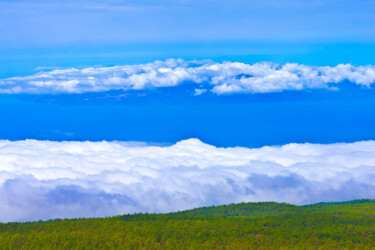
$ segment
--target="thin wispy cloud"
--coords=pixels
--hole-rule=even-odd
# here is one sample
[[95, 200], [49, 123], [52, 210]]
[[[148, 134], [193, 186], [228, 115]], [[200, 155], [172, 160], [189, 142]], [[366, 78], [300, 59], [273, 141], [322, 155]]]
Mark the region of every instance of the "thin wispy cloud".
[[127, 142], [62, 142], [27, 140], [23, 141], [0, 141], [0, 221], [19, 221], [45, 219], [60, 217], [81, 217], [104, 216], [138, 212], [165, 212], [181, 210], [196, 207], [246, 201], [274, 201], [304, 204], [325, 201], [339, 201], [360, 198], [375, 198], [375, 141], [331, 144], [291, 144], [280, 146], [257, 148], [219, 148], [204, 143], [196, 139], [189, 139], [170, 146], [154, 146], [143, 143]]
[[[147, 9], [156, 11], [161, 8], [175, 7], [181, 7], [188, 5], [182, 1], [168, 1], [155, 3], [154, 1], [107, 1], [87, 0], [81, 1], [78, 6], [75, 1], [41, 1], [37, 0], [31, 1], [8, 1], [0, 0], [0, 5], [2, 8], [0, 12], [9, 13], [22, 13], [26, 14], [49, 13], [86, 13], [92, 11], [107, 11], [114, 12], [146, 10]], [[29, 9], [33, 9], [31, 13]]]
[[74, 93], [99, 92], [113, 90], [141, 90], [153, 88], [173, 87], [188, 83], [197, 84], [196, 94], [202, 94], [208, 90], [219, 95], [223, 94], [246, 93], [266, 93], [288, 91], [299, 91], [313, 89], [339, 89], [342, 82], [350, 82], [368, 88], [375, 82], [375, 66], [353, 66], [349, 64], [341, 64], [333, 67], [327, 66], [312, 66], [290, 63], [282, 65], [268, 62], [252, 64], [248, 64], [237, 62], [228, 62], [218, 63], [207, 60], [203, 61], [185, 61], [181, 59], [171, 59], [164, 61], [157, 61], [147, 64], [104, 67], [97, 67], [78, 69], [74, 68], [53, 70], [45, 72], [40, 72], [29, 76], [9, 78], [0, 80], [0, 93], [14, 94], [21, 93], [31, 93], [35, 94], [46, 93]]
[[[196, 1], [124, 1], [83, 0], [78, 3], [72, 0], [60, 1], [38, 0], [8, 1], [0, 0], [0, 23], [5, 24], [0, 26], [0, 48], [6, 51], [30, 48], [39, 49], [67, 47], [71, 49], [78, 45], [83, 48], [94, 45], [111, 47], [121, 44], [126, 47], [130, 43], [142, 44], [147, 43], [153, 44], [163, 42], [171, 43], [210, 42], [226, 41], [230, 43], [234, 41], [251, 42], [250, 41], [279, 43], [288, 41], [306, 46], [317, 41], [324, 43], [340, 42], [349, 43], [367, 42], [374, 43], [374, 21], [372, 17], [375, 5], [369, 1], [276, 1], [272, 0], [262, 1], [258, 0], [252, 1], [239, 0], [233, 1], [214, 1], [210, 0]], [[170, 55], [170, 57], [181, 57], [184, 50], [179, 54]], [[337, 53], [337, 57], [341, 57], [341, 53]], [[351, 62], [350, 58], [344, 61]]]

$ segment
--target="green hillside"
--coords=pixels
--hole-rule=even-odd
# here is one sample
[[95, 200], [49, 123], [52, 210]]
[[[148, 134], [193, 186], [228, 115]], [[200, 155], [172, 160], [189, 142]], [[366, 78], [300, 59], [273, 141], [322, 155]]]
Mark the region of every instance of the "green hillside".
[[256, 248], [265, 249], [295, 248], [300, 249], [329, 249], [333, 248], [342, 249], [375, 249], [375, 200], [356, 200], [351, 202], [333, 203], [322, 203], [305, 206], [298, 206], [282, 203], [271, 202], [253, 203], [244, 203], [202, 208], [167, 214], [145, 214], [125, 215], [106, 218], [55, 220], [40, 222], [0, 224], [0, 249], [54, 249], [59, 248], [90, 249], [94, 248], [153, 249], [250, 249]]

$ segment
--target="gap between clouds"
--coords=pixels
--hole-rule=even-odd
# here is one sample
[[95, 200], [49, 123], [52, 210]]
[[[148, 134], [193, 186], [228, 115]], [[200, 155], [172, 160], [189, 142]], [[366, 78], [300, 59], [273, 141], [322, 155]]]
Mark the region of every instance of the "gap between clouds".
[[100, 92], [114, 90], [140, 90], [163, 87], [172, 87], [187, 83], [192, 83], [197, 85], [193, 94], [198, 95], [203, 94], [208, 90], [216, 94], [251, 93], [261, 93], [280, 92], [290, 90], [325, 89], [338, 89], [341, 82], [348, 81], [361, 86], [370, 87], [375, 81], [375, 66], [370, 65], [356, 67], [349, 64], [340, 64], [334, 67], [326, 66], [308, 66], [300, 64], [288, 63], [283, 65], [267, 62], [248, 64], [237, 62], [225, 62], [219, 63], [208, 60], [196, 61], [185, 61], [181, 59], [169, 59], [165, 61], [156, 61], [146, 64], [106, 67], [97, 67], [78, 69], [73, 68], [67, 69], [58, 69], [34, 74], [29, 76], [0, 79], [0, 93], [13, 94], [22, 93], [43, 94]]
[[206, 144], [197, 139], [188, 139], [169, 146], [154, 146], [142, 143], [112, 142], [60, 142], [31, 140], [19, 141], [0, 140], [0, 221], [24, 221], [41, 219], [104, 216], [140, 212], [165, 212], [181, 210], [197, 207], [247, 201], [274, 201], [298, 204], [306, 204], [324, 201], [340, 201], [361, 198], [375, 198], [375, 141], [366, 141], [353, 143], [321, 144], [291, 144], [253, 149], [240, 147], [228, 148], [220, 148]]

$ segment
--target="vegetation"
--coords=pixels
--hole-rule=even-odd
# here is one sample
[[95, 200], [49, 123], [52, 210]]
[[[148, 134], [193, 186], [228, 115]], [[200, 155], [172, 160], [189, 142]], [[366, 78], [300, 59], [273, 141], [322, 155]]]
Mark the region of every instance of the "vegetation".
[[0, 224], [0, 249], [54, 249], [59, 248], [90, 249], [94, 248], [153, 249], [250, 249], [256, 248], [263, 249], [288, 249], [292, 248], [301, 249], [375, 249], [375, 200], [356, 200], [351, 202], [335, 203], [322, 203], [305, 206], [298, 206], [282, 203], [269, 202], [255, 203], [244, 203], [202, 208], [167, 214], [142, 214], [126, 215], [104, 218], [54, 220], [24, 223], [10, 223]]

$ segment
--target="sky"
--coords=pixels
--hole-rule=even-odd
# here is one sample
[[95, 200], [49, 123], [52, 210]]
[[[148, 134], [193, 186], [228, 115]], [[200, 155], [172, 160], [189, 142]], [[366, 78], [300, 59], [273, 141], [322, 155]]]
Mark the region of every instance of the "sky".
[[364, 0], [269, 0], [231, 1], [213, 0], [137, 1], [115, 0], [52, 1], [48, 0], [0, 0], [0, 205], [0, 221], [20, 221], [67, 217], [107, 216], [135, 212], [164, 212], [234, 202], [271, 200], [296, 204], [307, 204], [323, 201], [338, 201], [359, 198], [375, 198], [374, 188], [375, 90], [375, 2]]
[[113, 0], [115, 1], [85, 0], [79, 2], [68, 0], [62, 1], [14, 0], [8, 1], [0, 0], [0, 77], [6, 77], [29, 74], [37, 67], [75, 67], [102, 65], [136, 64], [171, 58], [182, 58], [186, 60], [207, 59], [218, 61], [227, 60], [254, 63], [260, 61], [271, 61], [277, 63], [285, 63], [289, 62], [333, 66], [340, 63], [351, 63], [357, 65], [371, 64], [375, 54], [375, 21], [374, 15], [375, 5], [373, 1], [361, 0], [357, 1], [349, 0], [297, 0], [256, 0], [246, 1], [242, 0], [226, 1], [219, 0], [131, 1]]

